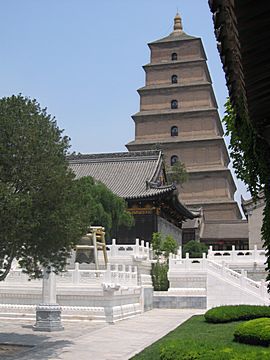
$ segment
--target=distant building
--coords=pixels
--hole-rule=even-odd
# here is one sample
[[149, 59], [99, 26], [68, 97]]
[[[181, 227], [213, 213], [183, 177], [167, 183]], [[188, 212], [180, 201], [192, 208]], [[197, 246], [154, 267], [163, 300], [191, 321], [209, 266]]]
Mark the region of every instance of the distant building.
[[73, 155], [68, 158], [70, 166], [78, 178], [85, 176], [90, 176], [106, 185], [112, 192], [126, 200], [128, 205], [128, 210], [134, 215], [135, 221], [135, 226], [130, 229], [120, 227], [114, 235], [119, 243], [135, 243], [136, 238], [151, 241], [153, 232], [162, 232], [164, 235], [171, 234], [181, 245], [182, 241], [182, 223], [187, 219], [194, 219], [198, 214], [190, 211], [179, 201], [177, 188], [172, 184], [167, 184], [166, 175], [162, 154], [160, 151], [143, 151], [139, 152], [132, 152], [97, 154]]
[[247, 228], [247, 223], [243, 221], [239, 207], [234, 198], [236, 187], [228, 166], [230, 159], [224, 142], [222, 125], [218, 114], [216, 101], [206, 61], [206, 57], [201, 39], [187, 34], [183, 31], [181, 19], [178, 13], [174, 20], [174, 31], [168, 36], [149, 44], [151, 55], [150, 63], [143, 67], [146, 73], [146, 85], [138, 90], [140, 97], [140, 111], [132, 116], [135, 123], [135, 140], [130, 142], [126, 146], [130, 151], [158, 148], [163, 150], [168, 167], [172, 166], [175, 162], [180, 161], [185, 164], [190, 179], [181, 186], [181, 201], [185, 202], [189, 209], [200, 209], [203, 215], [203, 221], [188, 221], [184, 226], [183, 235], [187, 240], [198, 238], [217, 249], [230, 249], [233, 244], [240, 248], [248, 247]]
[[245, 214], [248, 220], [249, 247], [249, 248], [253, 249], [255, 244], [259, 250], [263, 248], [263, 244], [262, 240], [261, 231], [263, 220], [263, 212], [265, 205], [265, 200], [264, 193], [260, 191], [258, 199], [255, 200], [251, 198], [252, 199], [244, 200], [242, 197], [242, 207]]

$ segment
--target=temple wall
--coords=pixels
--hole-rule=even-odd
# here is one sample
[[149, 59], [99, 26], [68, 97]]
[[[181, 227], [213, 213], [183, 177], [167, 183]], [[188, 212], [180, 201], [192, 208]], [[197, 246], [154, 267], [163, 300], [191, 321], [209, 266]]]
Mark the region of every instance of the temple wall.
[[197, 63], [199, 64], [194, 63], [189, 65], [185, 64], [182, 66], [178, 64], [164, 67], [146, 67], [146, 85], [171, 85], [171, 75], [177, 75], [178, 79], [178, 84], [182, 85], [193, 84], [199, 83], [204, 81], [208, 81], [206, 72], [205, 71], [204, 64]]
[[190, 201], [186, 201], [186, 203], [190, 209], [195, 208], [199, 208], [203, 205], [204, 213], [204, 217], [205, 221], [213, 221], [234, 220], [239, 219], [239, 221], [242, 217], [242, 216], [239, 210], [238, 206], [236, 202], [230, 202], [226, 203], [222, 202], [218, 203], [212, 203], [207, 204], [204, 202], [194, 201], [194, 204], [191, 199]]
[[[147, 121], [137, 122], [136, 131], [136, 140], [143, 139], [167, 139], [174, 140], [179, 139], [192, 138], [192, 139], [218, 135], [217, 127], [216, 122], [216, 117], [207, 115], [198, 117], [187, 117], [179, 115], [177, 119], [172, 119], [170, 118], [166, 119], [158, 118], [151, 121]], [[178, 126], [178, 136], [173, 138], [171, 136], [171, 126]]]
[[170, 235], [176, 240], [179, 245], [179, 247], [182, 243], [182, 230], [170, 223], [166, 220], [165, 219], [158, 216], [157, 218], [157, 222], [158, 232], [162, 233], [165, 236]]
[[[177, 100], [179, 109], [191, 110], [196, 109], [211, 108], [215, 107], [215, 103], [210, 91], [208, 87], [182, 88], [177, 88], [177, 92], [174, 86], [170, 88], [161, 89], [153, 91], [142, 92], [140, 99], [140, 111], [161, 110], [171, 110], [171, 100]], [[172, 111], [176, 111], [173, 108]]]
[[253, 248], [255, 244], [259, 250], [263, 248], [263, 243], [261, 234], [261, 230], [263, 222], [263, 217], [264, 203], [262, 202], [257, 204], [253, 204], [253, 208], [248, 211], [248, 221], [249, 241], [249, 248]]
[[229, 186], [226, 178], [224, 178], [223, 174], [217, 175], [219, 174], [215, 174], [215, 176], [196, 177], [192, 179], [192, 178], [187, 182], [182, 185], [181, 190], [181, 197], [185, 203], [186, 200], [193, 201], [200, 201], [212, 199], [219, 200], [217, 199], [223, 200], [227, 200], [228, 198], [232, 198], [228, 192], [227, 188]]
[[150, 45], [151, 51], [151, 63], [171, 63], [171, 54], [175, 52], [178, 57], [177, 61], [187, 61], [200, 59], [204, 58], [202, 53], [199, 39], [196, 39], [192, 41], [182, 41], [181, 43], [177, 42], [163, 43], [158, 44]]
[[198, 169], [209, 169], [212, 167], [222, 167], [228, 161], [223, 150], [222, 149], [224, 145], [222, 142], [211, 142], [203, 141], [201, 142], [197, 142], [177, 143], [166, 146], [166, 160], [169, 166], [170, 164], [170, 160], [172, 155], [177, 155], [179, 160], [180, 161], [185, 164], [187, 170]]

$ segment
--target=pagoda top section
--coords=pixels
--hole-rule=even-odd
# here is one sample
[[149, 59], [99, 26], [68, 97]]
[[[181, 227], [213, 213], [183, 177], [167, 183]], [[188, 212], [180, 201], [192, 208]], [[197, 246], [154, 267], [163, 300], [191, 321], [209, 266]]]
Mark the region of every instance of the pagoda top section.
[[177, 13], [174, 19], [174, 23], [173, 32], [169, 35], [165, 37], [158, 40], [152, 42], [148, 44], [148, 45], [160, 43], [171, 42], [175, 41], [184, 40], [197, 39], [196, 37], [188, 35], [183, 31], [182, 20], [178, 12]]

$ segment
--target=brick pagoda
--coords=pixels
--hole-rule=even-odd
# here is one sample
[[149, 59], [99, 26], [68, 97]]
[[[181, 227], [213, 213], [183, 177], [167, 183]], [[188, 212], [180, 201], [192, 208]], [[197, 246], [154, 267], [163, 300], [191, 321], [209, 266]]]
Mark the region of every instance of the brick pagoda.
[[[140, 97], [140, 111], [132, 116], [135, 123], [135, 140], [130, 142], [126, 145], [129, 150], [141, 150], [159, 148], [163, 150], [168, 166], [173, 165], [178, 160], [185, 164], [190, 179], [180, 188], [181, 198], [190, 209], [202, 208], [205, 225], [212, 224], [211, 230], [221, 223], [226, 225], [220, 234], [212, 234], [216, 239], [205, 239], [202, 229], [200, 237], [210, 244], [223, 246], [224, 241], [220, 239], [229, 236], [225, 241], [226, 245], [233, 243], [242, 247], [247, 246], [247, 224], [241, 220], [242, 217], [237, 203], [234, 199], [236, 187], [228, 166], [230, 161], [223, 137], [223, 130], [217, 109], [217, 105], [206, 60], [206, 55], [200, 38], [188, 35], [183, 31], [181, 17], [177, 14], [174, 20], [174, 31], [168, 36], [148, 44], [151, 52], [150, 63], [143, 67], [146, 74], [146, 85], [138, 90]], [[211, 233], [208, 226], [206, 233]], [[231, 233], [230, 237], [226, 229]], [[233, 235], [236, 230], [237, 236]]]

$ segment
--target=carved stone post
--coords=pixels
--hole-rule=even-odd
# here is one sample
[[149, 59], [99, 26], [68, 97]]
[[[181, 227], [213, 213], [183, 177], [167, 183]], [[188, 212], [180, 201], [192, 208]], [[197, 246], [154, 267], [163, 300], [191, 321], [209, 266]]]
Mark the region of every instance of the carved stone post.
[[38, 331], [49, 331], [47, 332], [55, 331], [59, 331], [64, 329], [64, 328], [61, 322], [61, 309], [60, 305], [56, 303], [56, 283], [55, 274], [52, 270], [50, 266], [46, 267], [43, 272], [42, 295], [42, 303], [36, 307], [36, 323], [33, 327], [33, 330]]

